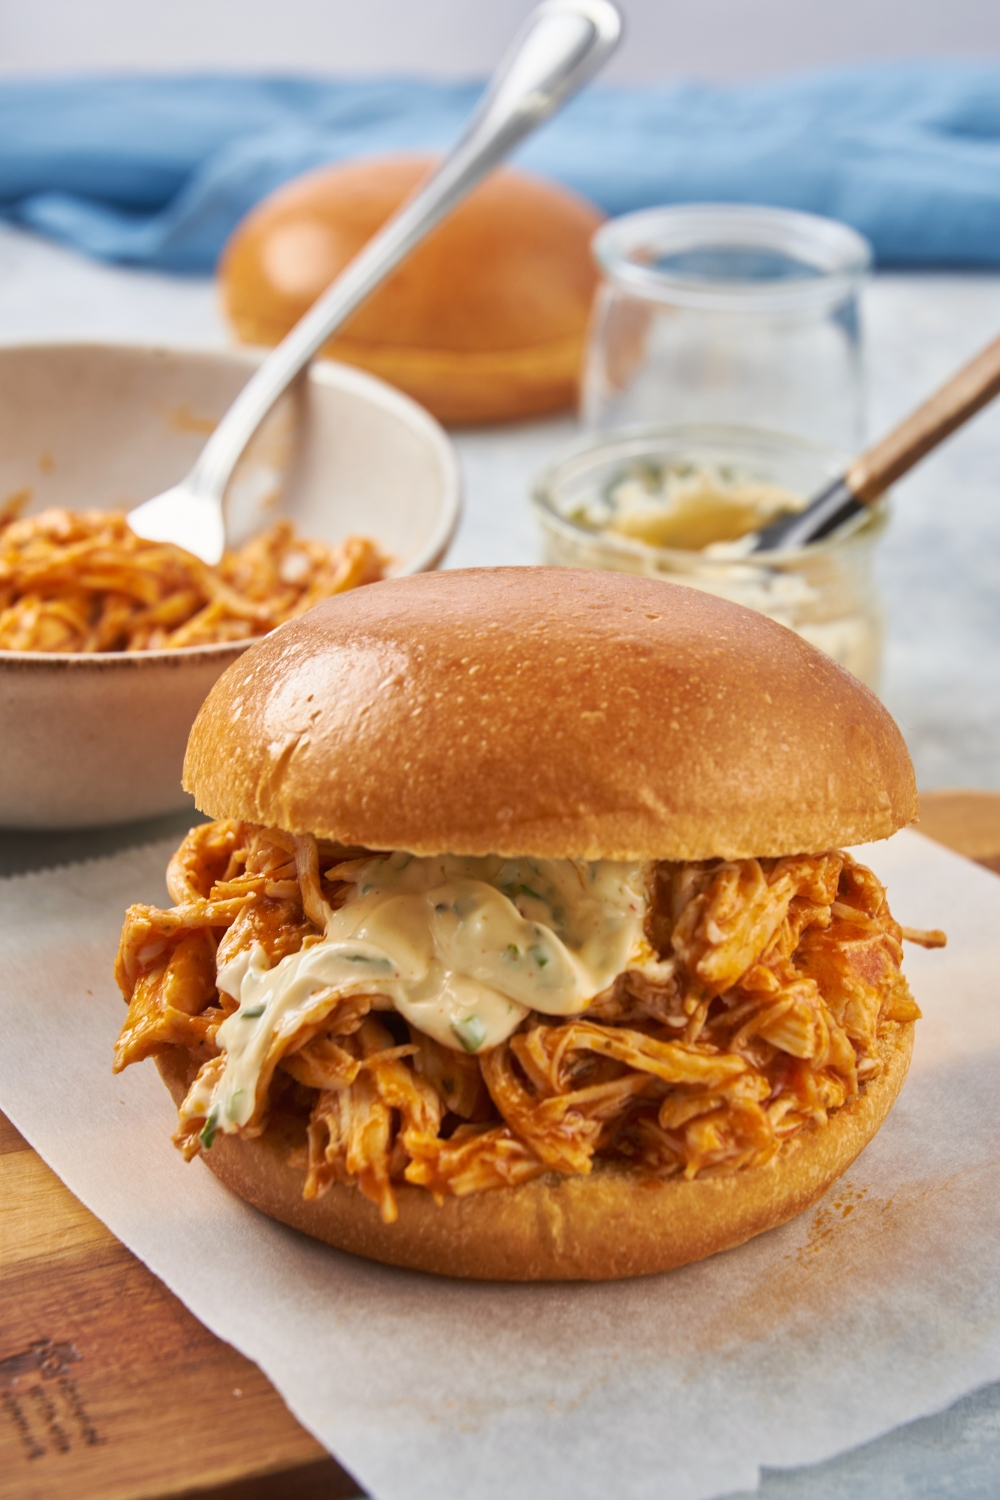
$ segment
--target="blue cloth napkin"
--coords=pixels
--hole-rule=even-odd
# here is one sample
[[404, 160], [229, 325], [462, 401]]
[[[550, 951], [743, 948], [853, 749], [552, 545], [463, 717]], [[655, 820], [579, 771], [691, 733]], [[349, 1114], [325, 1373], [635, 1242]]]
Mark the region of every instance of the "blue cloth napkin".
[[[523, 147], [517, 159], [528, 169], [554, 177], [597, 202], [609, 214], [676, 201], [746, 201], [800, 208], [845, 220], [870, 237], [881, 264], [1000, 266], [1000, 67], [974, 64], [916, 63], [839, 70], [726, 88], [695, 84], [632, 88], [591, 88]], [[13, 81], [0, 84], [0, 214], [102, 259], [191, 272], [209, 272], [234, 225], [255, 202], [287, 179], [320, 164], [366, 154], [447, 146], [470, 111], [482, 85], [401, 79], [360, 81], [203, 75], [180, 77]]]

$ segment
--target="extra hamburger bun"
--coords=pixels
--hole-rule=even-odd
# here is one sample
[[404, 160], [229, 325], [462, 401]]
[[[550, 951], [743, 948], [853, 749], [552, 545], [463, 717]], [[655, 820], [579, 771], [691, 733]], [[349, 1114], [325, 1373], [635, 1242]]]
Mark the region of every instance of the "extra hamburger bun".
[[[379, 849], [474, 855], [687, 860], [821, 851], [888, 836], [918, 813], [912, 768], [898, 728], [870, 691], [804, 640], [757, 613], [692, 589], [624, 574], [527, 568], [434, 573], [378, 583], [326, 602], [249, 649], [215, 685], [192, 730], [183, 780], [203, 811]], [[600, 1159], [589, 1176], [547, 1175], [526, 1184], [436, 1203], [421, 1187], [397, 1186], [398, 1222], [385, 1226], [376, 1207], [354, 1187], [336, 1186], [316, 1202], [302, 1200], [302, 1173], [287, 1163], [292, 1140], [278, 1116], [259, 1140], [218, 1136], [204, 1159], [226, 1185], [264, 1212], [340, 1248], [398, 1265], [454, 1276], [516, 1280], [612, 1278], [666, 1270], [730, 1247], [789, 1219], [819, 1199], [879, 1130], [905, 1078], [913, 1026], [888, 1023], [880, 1039], [883, 1072], [822, 1127], [810, 1127], [785, 1142], [770, 1163], [724, 1176], [660, 1180]], [[178, 1103], [190, 1079], [188, 1054], [175, 1049], [156, 1061]]]
[[[598, 1159], [590, 1176], [548, 1175], [517, 1187], [493, 1190], [436, 1204], [427, 1191], [406, 1184], [395, 1187], [399, 1219], [392, 1225], [383, 1224], [378, 1208], [354, 1187], [335, 1185], [318, 1201], [302, 1199], [302, 1174], [286, 1163], [291, 1142], [279, 1123], [255, 1141], [219, 1136], [203, 1160], [226, 1186], [266, 1214], [335, 1247], [393, 1265], [463, 1278], [518, 1281], [611, 1280], [666, 1271], [733, 1247], [782, 1224], [814, 1204], [847, 1169], [882, 1126], [906, 1077], [912, 1049], [913, 1024], [889, 1027], [890, 1037], [880, 1045], [885, 1070], [861, 1094], [831, 1116], [828, 1125], [793, 1136], [766, 1165], [694, 1180], [647, 1178]], [[188, 1054], [177, 1047], [155, 1061], [178, 1107], [191, 1077]]]
[[[495, 172], [442, 223], [324, 349], [331, 357], [361, 366], [406, 391], [443, 421], [456, 424], [512, 420], [573, 407], [589, 311], [597, 276], [588, 245], [603, 216], [589, 203], [555, 184], [511, 169]], [[220, 271], [224, 308], [240, 340], [254, 344], [275, 345], [434, 165], [433, 157], [400, 156], [355, 161], [311, 172], [276, 191], [251, 211], [236, 229], [223, 254]]]
[[434, 572], [370, 585], [325, 602], [248, 649], [217, 682], [198, 715], [189, 740], [183, 783], [203, 811], [374, 848], [433, 854], [688, 860], [813, 853], [887, 837], [918, 815], [913, 769], [900, 731], [873, 693], [805, 640], [763, 616], [696, 590], [625, 574], [540, 568]]

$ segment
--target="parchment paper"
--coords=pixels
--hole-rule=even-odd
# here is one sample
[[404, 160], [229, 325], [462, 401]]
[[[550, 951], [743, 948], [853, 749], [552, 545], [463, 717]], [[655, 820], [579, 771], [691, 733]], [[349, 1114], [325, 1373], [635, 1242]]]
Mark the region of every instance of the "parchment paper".
[[622, 1497], [691, 1500], [755, 1486], [759, 1467], [812, 1463], [949, 1404], [970, 1389], [1000, 1376], [1000, 881], [911, 832], [861, 853], [887, 883], [895, 915], [910, 926], [945, 926], [951, 943], [944, 953], [907, 949], [906, 968], [923, 1011], [910, 1079], [878, 1138], [817, 1209], [738, 1250], [665, 1276], [621, 1284], [523, 1287], [453, 1283], [353, 1260], [270, 1222], [228, 1194], [199, 1162], [186, 1167], [170, 1143], [171, 1102], [149, 1062], [113, 1078], [109, 1056], [124, 1011], [110, 974], [122, 913], [130, 900], [162, 901], [167, 844], [0, 883], [0, 1106], [67, 1184], [209, 1327], [261, 1365], [299, 1418], [379, 1500], [607, 1500]]

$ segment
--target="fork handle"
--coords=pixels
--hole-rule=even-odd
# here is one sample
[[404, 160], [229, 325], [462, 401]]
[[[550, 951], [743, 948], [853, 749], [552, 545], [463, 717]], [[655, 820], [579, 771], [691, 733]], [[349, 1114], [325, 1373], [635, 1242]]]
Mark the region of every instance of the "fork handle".
[[235, 467], [257, 427], [298, 374], [333, 334], [399, 263], [454, 206], [533, 129], [551, 115], [593, 76], [616, 47], [623, 26], [620, 14], [610, 0], [546, 0], [527, 19], [455, 147], [427, 181], [389, 219], [260, 366], [217, 427], [188, 477], [187, 485], [200, 497], [221, 499]]

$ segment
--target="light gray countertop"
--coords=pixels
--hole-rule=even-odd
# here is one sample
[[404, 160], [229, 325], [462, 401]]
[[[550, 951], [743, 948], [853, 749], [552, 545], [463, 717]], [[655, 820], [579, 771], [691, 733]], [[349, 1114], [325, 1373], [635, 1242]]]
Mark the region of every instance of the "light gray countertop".
[[[888, 611], [888, 643], [882, 695], [906, 732], [921, 786], [1000, 786], [1000, 403], [981, 415], [898, 487], [895, 519], [880, 552], [879, 575]], [[0, 341], [93, 339], [218, 348], [229, 342], [210, 282], [99, 266], [14, 230], [0, 228]], [[920, 1500], [946, 1495], [956, 1500], [992, 1500], [1000, 1491], [1000, 1384], [969, 1395], [947, 1411], [919, 1421], [812, 1469], [765, 1473], [758, 1493], [765, 1500]], [[870, 433], [876, 436], [1000, 330], [1000, 275], [885, 275], [877, 276], [864, 295], [870, 378]], [[526, 498], [532, 477], [574, 435], [574, 423], [562, 420], [457, 435], [466, 482], [466, 516], [448, 562], [452, 566], [535, 562], [540, 548]], [[187, 826], [183, 815], [97, 834], [0, 834], [0, 875], [109, 851]]]

